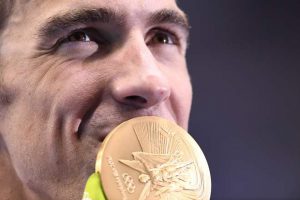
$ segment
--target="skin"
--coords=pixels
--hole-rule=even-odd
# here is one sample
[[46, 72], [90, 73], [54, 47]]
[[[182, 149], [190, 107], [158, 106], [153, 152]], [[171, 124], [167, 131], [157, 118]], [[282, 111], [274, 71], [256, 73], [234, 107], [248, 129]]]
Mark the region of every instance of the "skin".
[[[7, 24], [2, 32], [0, 47], [0, 81], [1, 85], [0, 94], [1, 99], [0, 112], [0, 195], [6, 199], [81, 199], [85, 183], [88, 177], [94, 170], [95, 159], [101, 143], [110, 130], [122, 122], [137, 116], [159, 116], [173, 121], [187, 129], [192, 97], [192, 91], [185, 58], [188, 34], [186, 30], [176, 23], [149, 23], [148, 17], [153, 13], [166, 8], [184, 16], [183, 12], [178, 8], [174, 0], [162, 0], [155, 4], [153, 0], [90, 0], [86, 1], [74, 0], [49, 0], [33, 1], [17, 1]], [[89, 28], [104, 30], [110, 42], [103, 44], [97, 41], [87, 32], [81, 31], [71, 34], [68, 27], [60, 35], [50, 39], [42, 38], [39, 31], [51, 17], [83, 8], [87, 9], [110, 8], [122, 13], [122, 23], [97, 23], [81, 24], [70, 28], [74, 30]], [[61, 38], [65, 39], [53, 49], [54, 44]]]

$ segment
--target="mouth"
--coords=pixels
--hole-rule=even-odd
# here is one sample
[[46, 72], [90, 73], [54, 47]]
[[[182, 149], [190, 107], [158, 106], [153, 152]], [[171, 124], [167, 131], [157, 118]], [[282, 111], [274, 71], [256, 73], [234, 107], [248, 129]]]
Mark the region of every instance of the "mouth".
[[85, 115], [82, 119], [83, 120], [79, 120], [78, 127], [77, 135], [78, 139], [82, 139], [85, 137], [91, 137], [96, 140], [100, 143], [102, 143], [108, 134], [116, 127], [122, 123], [126, 121], [137, 117], [148, 116], [155, 116], [164, 118], [175, 122], [175, 120], [171, 117], [165, 116], [160, 113], [148, 111], [134, 112], [124, 112], [126, 113], [122, 112], [111, 113], [105, 116], [105, 114], [89, 113]]
[[[93, 138], [100, 143], [102, 143], [112, 130], [122, 123], [128, 120], [135, 118], [136, 117], [132, 117], [128, 118], [112, 122], [113, 121], [105, 123], [94, 126], [90, 124], [86, 121], [82, 121], [79, 125], [78, 131], [77, 132], [77, 136], [79, 139], [83, 139], [85, 137], [91, 137]], [[135, 116], [138, 117], [142, 117], [140, 116]], [[141, 116], [145, 116], [147, 115], [143, 115]]]
[[129, 106], [111, 104], [110, 102], [102, 102], [100, 105], [98, 101], [97, 103], [93, 103], [89, 106], [82, 106], [78, 111], [74, 113], [73, 117], [75, 117], [76, 122], [75, 137], [79, 140], [84, 140], [86, 139], [96, 141], [102, 143], [108, 134], [116, 127], [120, 124], [124, 122], [133, 118], [145, 116], [155, 116], [167, 119], [167, 120], [175, 122], [176, 124], [180, 123], [177, 119], [176, 115], [172, 111], [169, 107], [163, 104], [157, 105], [150, 107], [144, 108], [140, 108]]

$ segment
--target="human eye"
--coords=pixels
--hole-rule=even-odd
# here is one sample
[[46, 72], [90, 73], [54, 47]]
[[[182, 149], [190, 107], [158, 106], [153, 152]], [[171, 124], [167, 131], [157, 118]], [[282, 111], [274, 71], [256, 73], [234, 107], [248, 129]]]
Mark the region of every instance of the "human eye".
[[155, 45], [179, 45], [179, 40], [178, 36], [174, 33], [168, 30], [158, 29], [153, 29], [150, 33], [147, 39], [146, 38], [146, 43], [148, 46]]
[[69, 57], [75, 57], [73, 56], [81, 57], [81, 55], [85, 55], [88, 56], [93, 54], [97, 52], [104, 54], [108, 51], [109, 47], [109, 41], [110, 41], [106, 35], [99, 30], [95, 28], [84, 28], [80, 29], [77, 29], [69, 31], [63, 35], [58, 38], [55, 43], [50, 50], [55, 53], [63, 54]]
[[87, 29], [80, 29], [74, 30], [69, 33], [65, 36], [64, 36], [57, 41], [58, 44], [61, 45], [68, 43], [90, 43], [97, 43], [98, 45], [103, 44], [107, 42], [100, 32], [95, 29], [89, 28], [85, 28]]
[[93, 39], [87, 31], [83, 30], [78, 30], [76, 31], [75, 31], [70, 34], [65, 38], [64, 39], [62, 42], [66, 42], [64, 43], [71, 42], [91, 42]]
[[56, 51], [65, 50], [69, 51], [76, 50], [84, 49], [93, 48], [97, 47], [100, 50], [105, 50], [105, 49], [109, 43], [109, 40], [106, 39], [105, 35], [100, 32], [99, 30], [92, 28], [85, 28], [83, 29], [78, 29], [70, 31], [58, 39], [52, 48], [52, 50]]

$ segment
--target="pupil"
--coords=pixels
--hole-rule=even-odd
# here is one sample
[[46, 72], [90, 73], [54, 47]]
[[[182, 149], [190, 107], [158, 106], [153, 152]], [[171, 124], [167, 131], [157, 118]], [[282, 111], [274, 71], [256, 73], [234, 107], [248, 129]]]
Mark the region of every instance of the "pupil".
[[166, 35], [160, 34], [156, 37], [158, 37], [158, 41], [162, 43], [168, 43], [168, 39], [164, 36]]
[[87, 38], [85, 33], [83, 32], [78, 32], [73, 34], [69, 37], [69, 41], [86, 41]]

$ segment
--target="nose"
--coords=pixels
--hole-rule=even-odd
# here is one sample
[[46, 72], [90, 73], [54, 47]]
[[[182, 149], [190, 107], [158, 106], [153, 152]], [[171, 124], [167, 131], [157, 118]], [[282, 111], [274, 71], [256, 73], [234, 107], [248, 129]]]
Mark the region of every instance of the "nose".
[[124, 47], [123, 48], [121, 59], [119, 66], [121, 72], [113, 78], [111, 85], [111, 89], [112, 95], [115, 100], [120, 103], [139, 108], [147, 108], [159, 104], [169, 98], [170, 94], [170, 87], [167, 76], [162, 70], [155, 58], [143, 40], [136, 40], [130, 44]]
[[132, 73], [129, 74], [121, 78], [116, 79], [113, 84], [112, 95], [116, 101], [123, 104], [130, 105], [135, 107], [144, 108], [150, 107], [160, 103], [166, 100], [170, 95], [170, 89], [162, 78], [156, 75], [150, 74], [145, 74], [148, 72], [144, 72], [144, 74]]

